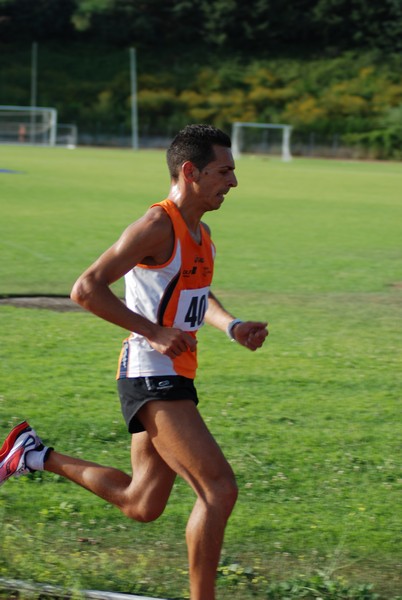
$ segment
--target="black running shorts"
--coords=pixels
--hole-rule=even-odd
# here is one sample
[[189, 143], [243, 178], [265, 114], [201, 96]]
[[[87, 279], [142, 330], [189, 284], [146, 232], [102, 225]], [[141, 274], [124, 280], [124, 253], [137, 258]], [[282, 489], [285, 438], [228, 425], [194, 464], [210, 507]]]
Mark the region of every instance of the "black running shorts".
[[192, 400], [197, 406], [198, 402], [197, 392], [193, 380], [182, 376], [153, 376], [149, 377], [121, 378], [117, 380], [118, 391], [120, 399], [122, 412], [128, 428], [129, 433], [137, 433], [145, 430], [141, 422], [136, 416], [140, 408], [148, 402], [158, 400], [166, 401], [173, 400]]

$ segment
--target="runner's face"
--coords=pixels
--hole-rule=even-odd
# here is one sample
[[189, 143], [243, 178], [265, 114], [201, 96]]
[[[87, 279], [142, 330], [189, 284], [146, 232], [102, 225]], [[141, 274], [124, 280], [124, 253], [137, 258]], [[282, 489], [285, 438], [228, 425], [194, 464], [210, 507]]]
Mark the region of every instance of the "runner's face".
[[233, 157], [230, 149], [222, 146], [214, 146], [215, 159], [209, 163], [200, 172], [198, 181], [199, 191], [205, 200], [207, 206], [206, 210], [216, 210], [220, 207], [224, 200], [224, 196], [229, 192], [231, 188], [237, 186], [237, 180], [234, 172], [235, 166]]

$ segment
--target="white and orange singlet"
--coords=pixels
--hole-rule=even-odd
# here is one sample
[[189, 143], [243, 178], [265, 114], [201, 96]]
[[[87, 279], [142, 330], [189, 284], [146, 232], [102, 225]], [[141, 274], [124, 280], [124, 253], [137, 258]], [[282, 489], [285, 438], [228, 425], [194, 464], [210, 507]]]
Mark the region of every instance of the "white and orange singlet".
[[[212, 279], [215, 247], [206, 228], [201, 223], [201, 243], [197, 243], [191, 235], [186, 224], [174, 202], [168, 199], [152, 206], [161, 206], [167, 213], [172, 221], [175, 239], [172, 255], [166, 263], [153, 266], [138, 264], [125, 275], [126, 303], [131, 310], [153, 322], [166, 327], [176, 327], [196, 337], [196, 332], [204, 324], [204, 317], [208, 304], [208, 296]], [[177, 357], [172, 359], [156, 351], [143, 336], [133, 333], [124, 341], [120, 357], [117, 378], [178, 375], [194, 379], [197, 366], [197, 352], [188, 350]]]

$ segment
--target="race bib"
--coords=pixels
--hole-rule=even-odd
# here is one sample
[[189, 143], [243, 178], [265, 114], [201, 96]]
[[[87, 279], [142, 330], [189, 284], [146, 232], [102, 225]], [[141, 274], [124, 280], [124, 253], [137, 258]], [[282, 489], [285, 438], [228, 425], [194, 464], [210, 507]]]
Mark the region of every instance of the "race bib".
[[180, 294], [175, 320], [173, 326], [181, 329], [185, 331], [195, 331], [203, 325], [205, 313], [208, 305], [208, 299], [209, 287], [189, 290], [182, 290]]

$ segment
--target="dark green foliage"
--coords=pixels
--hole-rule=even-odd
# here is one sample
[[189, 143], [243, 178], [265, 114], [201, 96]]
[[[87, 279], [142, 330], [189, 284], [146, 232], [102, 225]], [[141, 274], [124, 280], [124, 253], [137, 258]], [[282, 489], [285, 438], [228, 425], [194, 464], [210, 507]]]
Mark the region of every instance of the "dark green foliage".
[[252, 53], [262, 57], [292, 48], [299, 52], [301, 47], [322, 51], [326, 49], [338, 52], [353, 48], [377, 48], [394, 52], [402, 49], [402, 8], [399, 0], [373, 0], [369, 3], [362, 0], [296, 0], [292, 2], [279, 3], [272, 0], [251, 0], [245, 3], [234, 0], [200, 0], [196, 3], [185, 0], [147, 0], [142, 3], [128, 0], [49, 0], [1, 0], [0, 5], [3, 17], [0, 24], [0, 34], [5, 40], [30, 39], [42, 41], [75, 35], [85, 40], [95, 40], [120, 46], [135, 44], [138, 48], [161, 52], [168, 46], [178, 49], [202, 48], [206, 51], [223, 51], [247, 56]]
[[251, 0], [246, 5], [235, 0], [201, 0], [195, 4], [186, 0], [147, 0], [139, 3], [126, 0], [0, 0], [0, 105], [29, 105], [31, 85], [31, 50], [33, 41], [38, 42], [38, 105], [58, 108], [59, 122], [77, 124], [80, 134], [129, 135], [131, 128], [129, 58], [128, 47], [137, 48], [138, 100], [140, 135], [170, 135], [189, 122], [209, 122], [230, 131], [232, 121], [285, 122], [292, 125], [295, 141], [312, 135], [325, 139], [332, 137], [355, 147], [360, 156], [376, 158], [398, 158], [400, 153], [402, 90], [401, 80], [402, 68], [402, 3], [398, 0], [378, 0], [368, 3], [361, 0], [298, 0], [294, 2], [276, 3], [271, 0]]
[[0, 40], [8, 42], [25, 41], [57, 39], [70, 39], [74, 34], [74, 29], [71, 22], [71, 16], [75, 6], [75, 0], [36, 0], [33, 2], [30, 0], [0, 0]]

